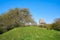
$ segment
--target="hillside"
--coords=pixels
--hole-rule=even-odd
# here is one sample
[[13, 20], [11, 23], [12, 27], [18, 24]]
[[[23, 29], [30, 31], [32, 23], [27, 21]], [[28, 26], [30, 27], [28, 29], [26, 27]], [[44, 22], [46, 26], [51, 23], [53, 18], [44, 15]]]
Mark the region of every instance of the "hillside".
[[59, 35], [60, 32], [52, 30], [48, 30], [43, 28], [35, 27], [18, 27], [20, 28], [16, 28], [12, 30], [10, 30], [10, 31], [5, 33], [1, 35], [0, 36], [0, 40], [60, 40], [60, 33]]

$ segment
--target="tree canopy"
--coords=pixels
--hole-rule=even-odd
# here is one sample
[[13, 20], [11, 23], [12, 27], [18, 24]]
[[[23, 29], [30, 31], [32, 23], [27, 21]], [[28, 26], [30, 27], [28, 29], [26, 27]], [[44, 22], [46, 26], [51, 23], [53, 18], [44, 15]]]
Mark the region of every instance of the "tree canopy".
[[37, 24], [36, 23], [33, 19], [31, 13], [30, 15], [29, 9], [25, 8], [22, 9], [18, 8], [14, 8], [16, 9], [12, 9], [10, 10], [6, 13], [2, 15], [0, 15], [0, 28], [4, 29], [6, 29], [2, 31], [4, 31], [9, 30], [15, 27], [24, 26], [25, 26], [26, 22], [28, 25], [29, 23], [33, 24]]

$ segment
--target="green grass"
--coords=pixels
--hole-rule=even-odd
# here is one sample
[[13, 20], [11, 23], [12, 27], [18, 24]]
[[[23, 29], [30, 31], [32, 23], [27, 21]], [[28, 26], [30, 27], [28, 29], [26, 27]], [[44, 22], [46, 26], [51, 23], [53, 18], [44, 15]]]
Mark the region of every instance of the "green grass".
[[60, 40], [60, 32], [52, 30], [48, 30], [43, 28], [35, 27], [18, 27], [20, 28], [16, 28], [12, 30], [10, 30], [10, 31], [5, 33], [1, 35], [0, 36], [0, 40]]

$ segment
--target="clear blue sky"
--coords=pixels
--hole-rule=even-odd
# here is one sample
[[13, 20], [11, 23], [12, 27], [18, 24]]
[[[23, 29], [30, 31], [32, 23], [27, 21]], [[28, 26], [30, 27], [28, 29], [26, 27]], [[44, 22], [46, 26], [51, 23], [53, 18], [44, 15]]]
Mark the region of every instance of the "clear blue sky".
[[9, 9], [16, 8], [29, 8], [30, 12], [35, 20], [37, 23], [41, 17], [42, 18], [48, 23], [52, 23], [55, 18], [60, 18], [60, 1], [58, 0], [0, 0], [0, 14], [7, 12]]

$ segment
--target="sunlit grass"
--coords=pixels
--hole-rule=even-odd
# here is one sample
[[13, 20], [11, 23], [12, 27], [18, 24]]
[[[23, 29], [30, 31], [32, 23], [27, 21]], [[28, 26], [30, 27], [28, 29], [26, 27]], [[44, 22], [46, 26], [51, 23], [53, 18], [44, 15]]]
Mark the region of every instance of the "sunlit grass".
[[0, 40], [60, 40], [60, 33], [59, 35], [60, 32], [52, 30], [48, 30], [44, 28], [36, 27], [18, 27], [20, 28], [16, 28], [12, 30], [1, 35], [0, 36]]

